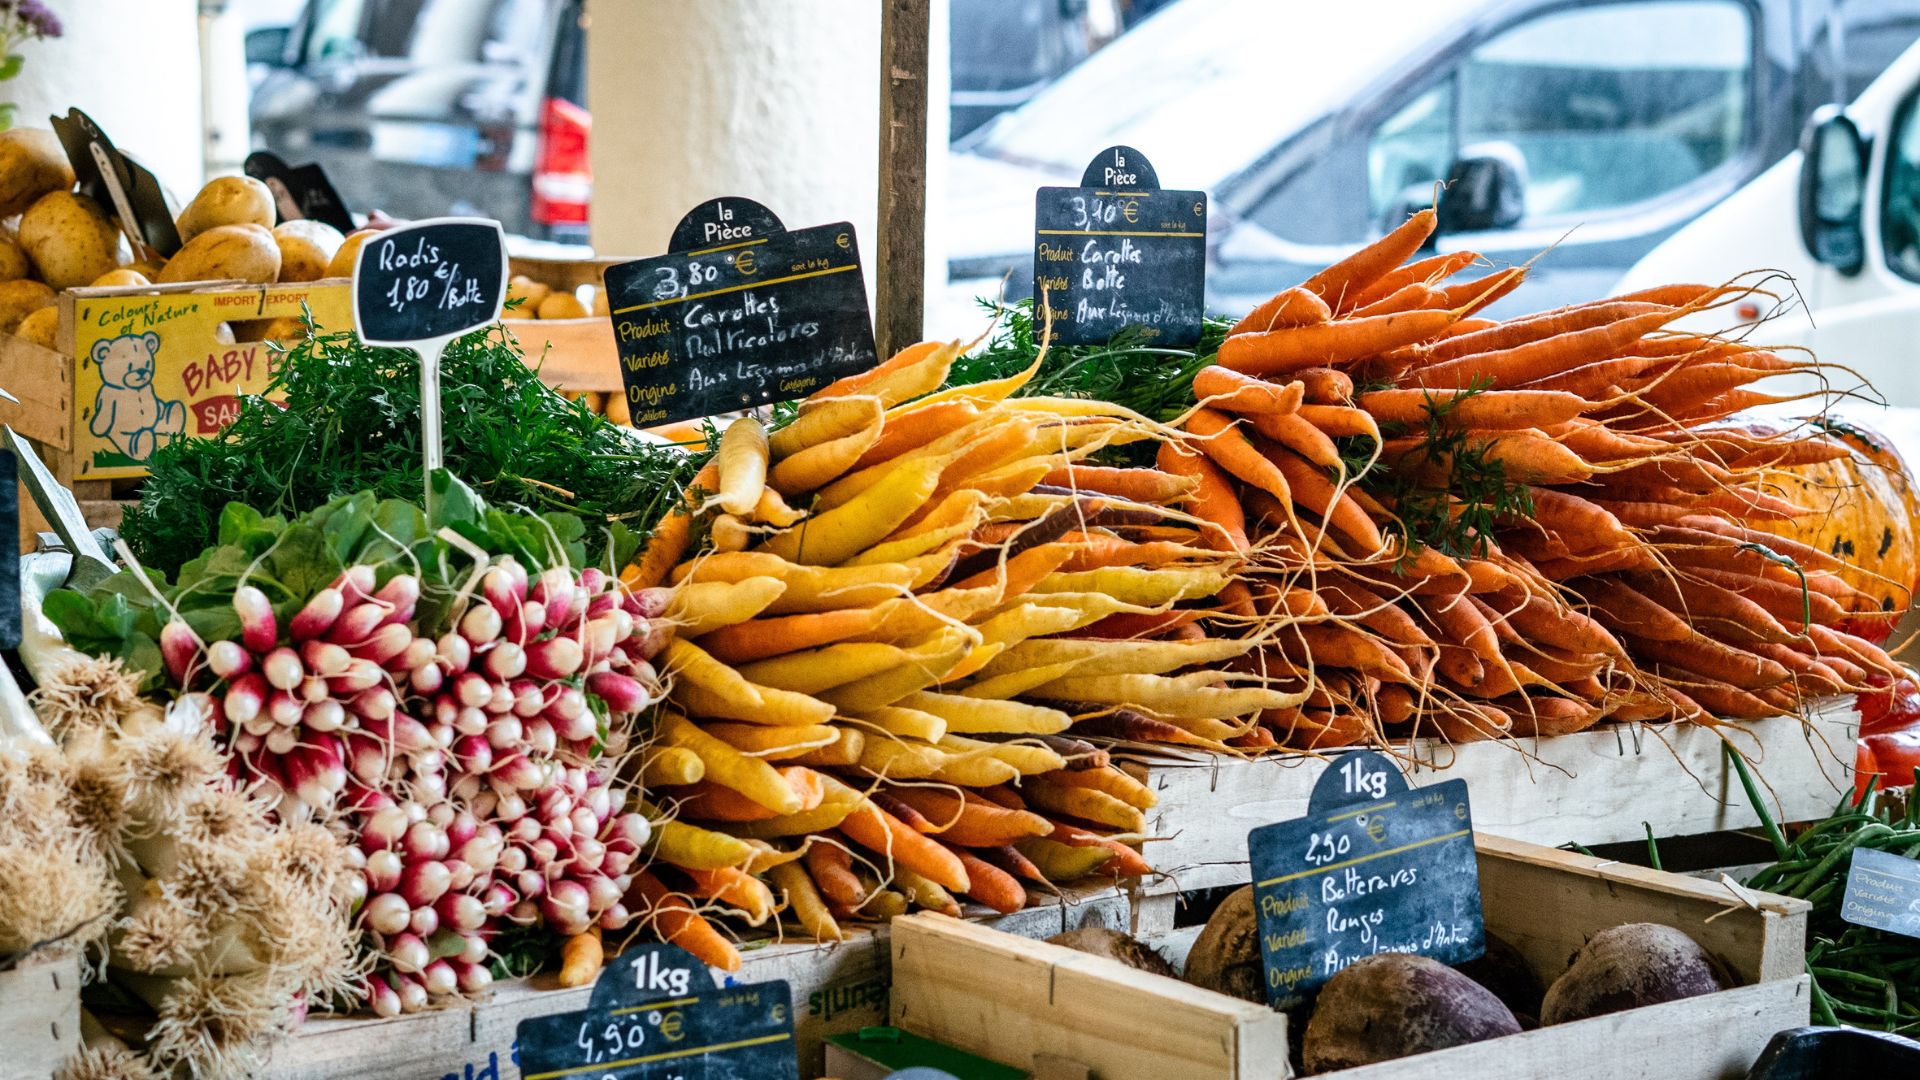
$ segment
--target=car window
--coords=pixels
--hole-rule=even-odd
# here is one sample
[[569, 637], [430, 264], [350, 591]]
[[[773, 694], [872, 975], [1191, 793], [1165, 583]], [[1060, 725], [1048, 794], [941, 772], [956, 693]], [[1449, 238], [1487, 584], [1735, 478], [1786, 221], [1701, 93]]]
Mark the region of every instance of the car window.
[[1457, 70], [1460, 154], [1493, 153], [1521, 163], [1527, 224], [1572, 219], [1645, 201], [1680, 188], [1736, 157], [1747, 141], [1753, 93], [1752, 15], [1735, 0], [1625, 0], [1615, 3], [1555, 11], [1514, 26], [1475, 48]]
[[1898, 111], [1888, 149], [1881, 210], [1882, 245], [1889, 268], [1904, 278], [1920, 282], [1920, 108], [1915, 107], [1920, 98], [1918, 94], [1907, 98]]
[[[1454, 105], [1454, 82], [1450, 78], [1418, 94], [1376, 127], [1368, 141], [1367, 160], [1370, 220], [1384, 221], [1398, 209], [1412, 189], [1430, 188], [1434, 182], [1444, 176], [1455, 155], [1453, 123]], [[1431, 189], [1422, 193], [1430, 199]]]
[[307, 48], [308, 60], [338, 60], [363, 56], [387, 59], [405, 59], [419, 66], [526, 63], [544, 42], [543, 21], [546, 0], [329, 0], [316, 15]]

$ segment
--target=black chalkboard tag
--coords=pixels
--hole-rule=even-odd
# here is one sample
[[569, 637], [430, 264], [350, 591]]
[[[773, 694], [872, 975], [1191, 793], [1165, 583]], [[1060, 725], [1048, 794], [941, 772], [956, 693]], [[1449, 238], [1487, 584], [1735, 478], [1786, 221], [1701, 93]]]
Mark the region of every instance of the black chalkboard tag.
[[444, 464], [441, 431], [440, 358], [448, 341], [498, 320], [508, 280], [508, 260], [503, 232], [498, 221], [472, 218], [439, 218], [419, 221], [370, 236], [356, 255], [352, 284], [353, 319], [357, 334], [368, 345], [401, 347], [413, 350], [421, 359], [421, 417], [425, 475], [430, 476]]
[[1844, 921], [1910, 937], [1920, 938], [1920, 860], [1876, 849], [1857, 847], [1853, 849], [1840, 916]]
[[94, 199], [115, 216], [138, 257], [152, 253], [169, 257], [178, 251], [182, 243], [175, 223], [176, 213], [169, 201], [164, 187], [153, 173], [121, 152], [87, 114], [74, 107], [66, 117], [50, 116], [50, 123], [73, 168], [80, 193]]
[[355, 230], [356, 226], [350, 210], [319, 164], [313, 163], [293, 167], [270, 151], [256, 151], [248, 156], [243, 165], [246, 174], [263, 182], [274, 194], [279, 221], [310, 219], [329, 225], [344, 235]]
[[585, 1011], [520, 1020], [517, 1030], [517, 1059], [522, 1080], [557, 1080], [566, 1076], [586, 1080], [798, 1080], [790, 990], [784, 981], [716, 987], [706, 966], [682, 949], [665, 943], [630, 946], [601, 973]]
[[1094, 158], [1078, 187], [1041, 187], [1036, 194], [1033, 294], [1051, 316], [1054, 340], [1065, 345], [1102, 344], [1130, 327], [1154, 345], [1187, 345], [1198, 341], [1204, 329], [1207, 219], [1207, 195], [1200, 191], [1161, 189], [1153, 166], [1139, 150], [1115, 145]]
[[611, 266], [603, 273], [632, 423], [645, 427], [800, 398], [841, 377], [872, 368], [878, 361], [855, 230], [845, 222], [787, 231], [773, 211], [750, 199], [724, 196], [701, 204], [683, 218], [671, 236], [671, 254]]
[[5, 547], [0, 552], [0, 649], [17, 649], [21, 638], [22, 620], [19, 568], [20, 557], [16, 540], [18, 533], [18, 503], [17, 462], [11, 450], [0, 449], [0, 539], [4, 539]]
[[1256, 828], [1248, 837], [1268, 1000], [1277, 1008], [1291, 1008], [1347, 964], [1382, 951], [1414, 952], [1451, 965], [1473, 959], [1484, 951], [1484, 927], [1466, 782], [1460, 779], [1411, 790], [1391, 760], [1376, 752], [1357, 749], [1334, 760], [1314, 785], [1307, 817]]

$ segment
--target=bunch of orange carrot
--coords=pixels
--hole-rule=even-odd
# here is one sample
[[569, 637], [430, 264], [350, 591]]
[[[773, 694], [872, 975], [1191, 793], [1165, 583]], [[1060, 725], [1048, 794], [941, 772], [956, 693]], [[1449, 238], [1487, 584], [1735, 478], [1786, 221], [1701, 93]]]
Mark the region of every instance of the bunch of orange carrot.
[[1101, 448], [1174, 434], [1148, 419], [1100, 402], [1015, 396], [1034, 371], [991, 383], [940, 390], [960, 345], [928, 342], [809, 397], [792, 422], [770, 433], [753, 417], [729, 425], [707, 467], [625, 577], [636, 588], [656, 587], [675, 636], [663, 654], [674, 685], [642, 769], [654, 830], [639, 909], [667, 936], [723, 968], [738, 960], [708, 913], [759, 926], [780, 913], [811, 937], [836, 938], [845, 920], [883, 918], [914, 906], [956, 912], [967, 899], [1004, 912], [1022, 907], [1029, 891], [1093, 875], [1134, 876], [1150, 869], [1135, 846], [1154, 796], [1086, 737], [1110, 736], [1220, 748], [1249, 730], [1257, 713], [1300, 700], [1238, 662], [1259, 643], [1243, 633], [1210, 637], [1201, 612], [1170, 609], [1225, 589], [1242, 561], [1238, 553], [1200, 542], [1202, 519], [1184, 508], [1193, 482], [1149, 468], [1120, 470], [1086, 463]]
[[1765, 532], [1766, 525], [1804, 512], [1772, 491], [1770, 472], [1846, 455], [1832, 440], [1724, 422], [1743, 409], [1790, 400], [1747, 388], [1767, 375], [1820, 369], [1743, 341], [1674, 329], [1682, 317], [1753, 296], [1747, 287], [1672, 286], [1502, 321], [1477, 314], [1523, 283], [1523, 266], [1453, 280], [1480, 259], [1470, 251], [1418, 258], [1434, 227], [1425, 211], [1381, 240], [1266, 302], [1240, 321], [1193, 385], [1198, 406], [1183, 422], [1188, 438], [1163, 448], [1160, 467], [1197, 485], [1188, 509], [1210, 521], [1210, 536], [1253, 559], [1254, 573], [1221, 593], [1220, 606], [1270, 633], [1277, 614], [1293, 618], [1244, 663], [1308, 695], [1299, 706], [1268, 710], [1247, 745], [1336, 746], [1412, 732], [1464, 739], [1577, 731], [1603, 719], [1754, 718], [1799, 710], [1809, 698], [1856, 689], [1900, 668], [1877, 647], [1837, 628], [1868, 602], [1835, 556]]

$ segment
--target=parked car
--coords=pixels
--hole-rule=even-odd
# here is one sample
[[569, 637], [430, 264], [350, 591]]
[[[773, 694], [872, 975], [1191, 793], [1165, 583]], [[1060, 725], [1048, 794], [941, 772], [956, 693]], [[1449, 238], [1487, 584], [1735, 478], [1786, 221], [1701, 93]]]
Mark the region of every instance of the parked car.
[[[278, 62], [256, 90], [251, 104], [254, 144], [296, 164], [318, 162], [356, 211], [383, 210], [399, 218], [472, 213], [501, 220], [509, 231], [539, 239], [585, 241], [591, 178], [587, 149], [591, 121], [585, 105], [585, 28], [582, 0], [310, 0], [281, 38]], [[249, 60], [269, 59], [276, 30], [260, 30], [249, 40]]]
[[950, 0], [950, 139], [957, 140], [1003, 112], [1026, 102], [1072, 67], [1114, 38], [1125, 26], [1119, 0]]
[[1507, 303], [1545, 306], [1600, 293], [1646, 252], [1789, 153], [1813, 108], [1856, 92], [1920, 35], [1920, 0], [1492, 0], [1447, 4], [1421, 0], [1361, 0], [1345, 4], [1275, 4], [1267, 0], [1180, 0], [1165, 7], [1022, 107], [1001, 116], [954, 150], [949, 177], [950, 278], [961, 295], [991, 294], [1010, 271], [1010, 292], [1030, 289], [1033, 191], [1038, 185], [1075, 183], [1088, 160], [1107, 145], [1128, 144], [1152, 159], [1163, 185], [1211, 191], [1208, 302], [1216, 311], [1240, 311], [1369, 240], [1431, 198], [1440, 180], [1478, 171], [1490, 180], [1446, 197], [1438, 249], [1472, 248], [1503, 264], [1537, 259], [1528, 289]]
[[1847, 107], [1820, 110], [1809, 124], [1801, 148], [1715, 208], [1669, 238], [1627, 272], [1622, 289], [1666, 280], [1723, 280], [1758, 267], [1792, 277], [1776, 279], [1785, 301], [1780, 312], [1752, 310], [1699, 317], [1696, 321], [1774, 317], [1752, 333], [1766, 342], [1811, 347], [1820, 358], [1855, 369], [1894, 406], [1920, 407], [1920, 45], [1910, 49]]

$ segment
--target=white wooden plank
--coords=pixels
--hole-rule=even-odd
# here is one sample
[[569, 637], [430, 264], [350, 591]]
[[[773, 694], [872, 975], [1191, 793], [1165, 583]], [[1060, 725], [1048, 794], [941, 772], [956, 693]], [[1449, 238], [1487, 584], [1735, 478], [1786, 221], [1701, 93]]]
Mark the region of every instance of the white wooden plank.
[[[592, 989], [557, 990], [551, 974], [499, 984], [482, 1002], [401, 1018], [320, 1018], [309, 1022], [275, 1054], [266, 1076], [279, 1080], [448, 1080], [519, 1080], [513, 1054], [517, 1025], [522, 1019], [585, 1009]], [[729, 984], [786, 980], [790, 986], [802, 1076], [818, 1076], [823, 1068], [822, 1041], [826, 1036], [886, 1022], [891, 977], [885, 928], [859, 927], [840, 943], [795, 942], [743, 948], [741, 971], [725, 979]], [[1008, 916], [973, 913], [1006, 933], [1042, 937], [1084, 926], [1126, 927], [1129, 900], [1122, 890], [1109, 886], [1068, 891], [1057, 897], [1036, 898], [1031, 907]]]
[[45, 1077], [80, 1048], [79, 966], [75, 955], [33, 957], [17, 967], [0, 972], [0, 1048], [5, 1049], [0, 1061], [0, 1076]]
[[[1724, 764], [1720, 734], [1694, 725], [1609, 725], [1577, 734], [1512, 742], [1479, 742], [1453, 746], [1423, 739], [1400, 751], [1414, 786], [1465, 778], [1469, 783], [1476, 831], [1553, 846], [1571, 841], [1589, 845], [1640, 838], [1648, 822], [1658, 836], [1688, 835], [1748, 827], [1758, 823], [1734, 772]], [[1147, 895], [1246, 883], [1248, 877], [1246, 836], [1253, 827], [1304, 816], [1313, 784], [1326, 767], [1325, 759], [1295, 755], [1246, 760], [1219, 758], [1152, 764], [1150, 782], [1160, 800], [1148, 820], [1146, 856], [1165, 877], [1142, 886]], [[1856, 716], [1849, 701], [1829, 704], [1806, 719], [1776, 716], [1730, 732], [1729, 739], [1746, 754], [1778, 820], [1808, 820], [1826, 816], [1850, 781]]]

